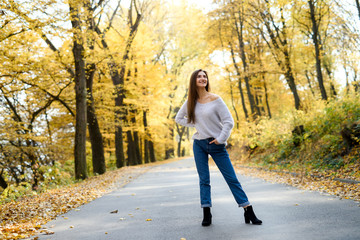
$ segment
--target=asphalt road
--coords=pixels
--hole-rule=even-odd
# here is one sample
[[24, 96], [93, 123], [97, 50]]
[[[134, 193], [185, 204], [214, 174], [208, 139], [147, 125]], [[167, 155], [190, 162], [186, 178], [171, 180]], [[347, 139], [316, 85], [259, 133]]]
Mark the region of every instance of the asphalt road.
[[[200, 208], [198, 179], [193, 158], [187, 159], [156, 166], [127, 185], [106, 195], [61, 216], [47, 224], [55, 234], [51, 235], [40, 234], [38, 239], [80, 239], [93, 240], [97, 239], [130, 240], [178, 240], [182, 239], [191, 240], [233, 240], [241, 239], [266, 240], [326, 240], [360, 240], [360, 204], [350, 200], [341, 200], [333, 196], [321, 195], [320, 193], [301, 190], [285, 185], [270, 183], [260, 179], [237, 175], [253, 206], [256, 214], [264, 222], [260, 226], [244, 223], [243, 209], [238, 207], [219, 171], [215, 167], [211, 171], [211, 177], [213, 208], [212, 206], [213, 224], [208, 227], [201, 227], [202, 215], [202, 209]], [[110, 213], [116, 209], [118, 213]]]

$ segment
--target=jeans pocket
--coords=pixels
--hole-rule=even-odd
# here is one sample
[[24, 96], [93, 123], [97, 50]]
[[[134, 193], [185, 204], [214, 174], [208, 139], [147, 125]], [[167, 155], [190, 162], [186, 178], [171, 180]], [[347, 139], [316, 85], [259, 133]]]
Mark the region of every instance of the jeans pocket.
[[217, 144], [213, 143], [212, 145], [211, 143], [211, 150], [214, 152], [220, 152], [224, 150], [225, 148], [225, 144]]

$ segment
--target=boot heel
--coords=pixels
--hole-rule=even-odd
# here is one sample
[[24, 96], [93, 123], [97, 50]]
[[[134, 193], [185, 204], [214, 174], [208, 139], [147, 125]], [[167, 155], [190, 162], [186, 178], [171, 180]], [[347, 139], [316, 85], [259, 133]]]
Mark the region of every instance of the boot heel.
[[262, 221], [256, 217], [256, 216], [251, 205], [249, 206], [245, 208], [244, 207], [244, 211], [245, 223], [250, 223], [251, 220], [252, 224], [258, 225], [262, 224]]

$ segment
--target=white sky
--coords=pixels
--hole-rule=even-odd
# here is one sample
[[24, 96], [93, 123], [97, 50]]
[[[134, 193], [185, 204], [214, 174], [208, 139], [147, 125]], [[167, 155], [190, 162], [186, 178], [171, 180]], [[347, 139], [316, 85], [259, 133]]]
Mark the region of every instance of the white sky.
[[213, 0], [188, 0], [189, 3], [192, 4], [196, 5], [201, 8], [202, 8], [207, 12], [211, 10]]

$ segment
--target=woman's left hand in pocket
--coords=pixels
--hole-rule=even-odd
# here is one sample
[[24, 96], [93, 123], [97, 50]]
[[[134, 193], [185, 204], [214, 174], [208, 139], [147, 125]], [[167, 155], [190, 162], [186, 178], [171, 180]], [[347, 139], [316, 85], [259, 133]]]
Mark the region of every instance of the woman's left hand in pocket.
[[216, 143], [214, 144], [219, 145], [221, 144], [216, 140], [218, 139], [215, 139], [208, 144]]

